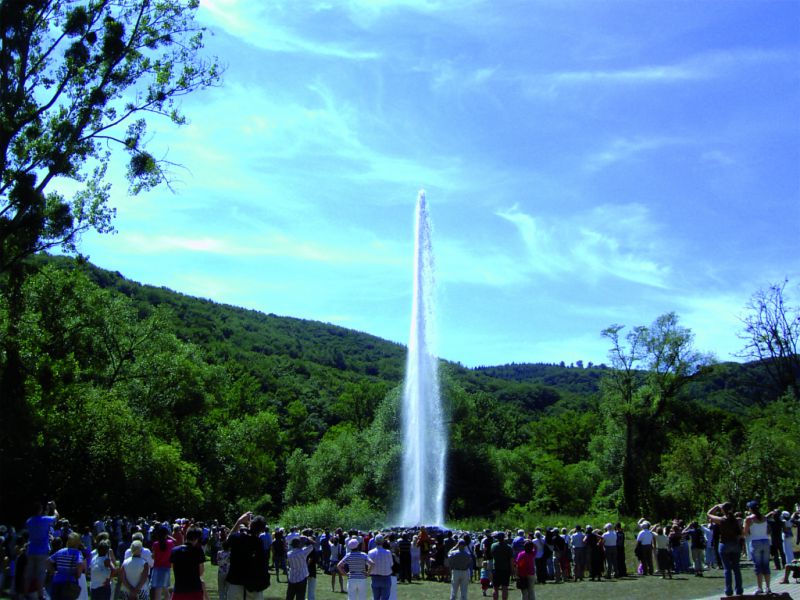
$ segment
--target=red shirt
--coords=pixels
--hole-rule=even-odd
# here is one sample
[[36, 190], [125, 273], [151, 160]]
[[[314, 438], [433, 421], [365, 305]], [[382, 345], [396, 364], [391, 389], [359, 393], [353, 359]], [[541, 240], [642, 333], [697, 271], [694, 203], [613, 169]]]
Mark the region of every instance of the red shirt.
[[159, 541], [155, 541], [152, 545], [152, 551], [154, 562], [154, 568], [170, 568], [171, 566], [170, 557], [173, 549], [176, 545], [175, 540], [169, 537], [168, 537], [162, 549], [162, 545]]
[[516, 556], [515, 562], [517, 569], [517, 576], [535, 576], [535, 553], [523, 551]]

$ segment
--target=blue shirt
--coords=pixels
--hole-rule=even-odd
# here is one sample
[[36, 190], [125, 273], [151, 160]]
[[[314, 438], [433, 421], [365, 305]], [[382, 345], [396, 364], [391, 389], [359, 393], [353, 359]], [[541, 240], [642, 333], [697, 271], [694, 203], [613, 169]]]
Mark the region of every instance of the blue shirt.
[[26, 526], [29, 536], [29, 543], [27, 553], [30, 557], [32, 555], [47, 556], [50, 552], [50, 531], [56, 522], [56, 516], [51, 516], [40, 515], [31, 517], [26, 521]]
[[55, 572], [53, 576], [53, 583], [73, 582], [77, 581], [76, 569], [79, 562], [83, 561], [83, 555], [77, 548], [62, 548], [48, 558], [55, 564]]

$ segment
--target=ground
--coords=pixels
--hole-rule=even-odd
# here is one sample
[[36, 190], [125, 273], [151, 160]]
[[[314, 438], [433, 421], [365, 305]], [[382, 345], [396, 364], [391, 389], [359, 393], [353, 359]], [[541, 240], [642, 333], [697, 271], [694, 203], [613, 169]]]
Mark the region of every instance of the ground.
[[[579, 583], [549, 584], [536, 587], [536, 600], [564, 600], [582, 597], [597, 600], [646, 600], [662, 599], [685, 600], [721, 596], [724, 588], [722, 570], [712, 570], [701, 578], [690, 575], [675, 575], [672, 580], [664, 580], [659, 577], [631, 577], [626, 579], [597, 582], [584, 581]], [[399, 586], [398, 600], [441, 600], [449, 598], [450, 584], [431, 582], [416, 582]], [[326, 575], [318, 578], [316, 600], [341, 600], [347, 597], [339, 592], [331, 593], [331, 577]], [[281, 577], [282, 583], [276, 583], [273, 573], [272, 584], [264, 594], [265, 600], [284, 600], [286, 592], [285, 577]], [[205, 580], [212, 600], [218, 600], [216, 567], [207, 564]], [[752, 566], [747, 565], [743, 567], [744, 587], [751, 587], [756, 584]], [[482, 600], [481, 586], [477, 582], [470, 585], [469, 598], [473, 600]], [[514, 588], [509, 591], [509, 600], [519, 600], [520, 592]], [[781, 591], [781, 585], [776, 583], [773, 591]]]

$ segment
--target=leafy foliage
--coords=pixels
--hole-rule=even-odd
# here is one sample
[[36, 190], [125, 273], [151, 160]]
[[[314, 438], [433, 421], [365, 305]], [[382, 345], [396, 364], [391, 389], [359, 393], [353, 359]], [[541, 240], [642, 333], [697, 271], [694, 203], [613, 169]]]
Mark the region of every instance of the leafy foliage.
[[[23, 423], [26, 462], [15, 483], [20, 494], [56, 496], [64, 513], [76, 516], [129, 509], [133, 498], [140, 512], [233, 516], [250, 509], [296, 524], [372, 526], [390, 524], [397, 507], [401, 458], [400, 417], [403, 347], [367, 335], [326, 324], [262, 314], [138, 284], [80, 261], [41, 256], [27, 263], [30, 273], [20, 291], [20, 319], [16, 323], [29, 423]], [[442, 362], [441, 379], [449, 427], [447, 489], [448, 517], [458, 522], [480, 516], [509, 524], [523, 523], [542, 513], [612, 515], [646, 510], [653, 515], [695, 514], [722, 498], [741, 499], [760, 496], [771, 504], [785, 503], [800, 492], [792, 475], [800, 437], [797, 398], [751, 383], [762, 365], [703, 364], [704, 357], [691, 349], [691, 332], [680, 326], [675, 315], [665, 315], [648, 327], [634, 328], [623, 343], [617, 327], [608, 330], [616, 367], [586, 368], [546, 365], [513, 365], [472, 370]], [[626, 509], [625, 466], [629, 464], [638, 484], [635, 509]], [[0, 330], [9, 326], [8, 289], [0, 297]]]

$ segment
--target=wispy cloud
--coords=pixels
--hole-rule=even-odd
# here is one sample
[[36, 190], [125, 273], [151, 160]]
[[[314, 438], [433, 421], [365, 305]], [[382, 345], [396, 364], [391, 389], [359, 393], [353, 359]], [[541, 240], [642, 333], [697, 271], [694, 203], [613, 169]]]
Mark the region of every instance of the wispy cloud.
[[796, 62], [796, 56], [789, 51], [748, 48], [734, 48], [730, 49], [700, 53], [672, 63], [635, 65], [629, 66], [610, 66], [594, 69], [566, 70], [552, 72], [508, 74], [507, 78], [517, 81], [528, 96], [552, 96], [559, 90], [573, 87], [600, 86], [619, 86], [623, 89], [629, 86], [675, 85], [740, 76], [743, 71], [755, 68], [766, 68], [773, 65], [783, 65]]
[[556, 278], [567, 275], [594, 282], [605, 277], [617, 278], [653, 287], [665, 287], [670, 270], [668, 266], [659, 262], [655, 228], [649, 220], [647, 209], [638, 205], [596, 207], [588, 214], [577, 215], [571, 218], [555, 220], [537, 219], [521, 210], [517, 204], [496, 214], [513, 224], [524, 243], [527, 253], [523, 268], [530, 274], [539, 274]]
[[268, 13], [269, 4], [244, 0], [202, 0], [201, 7], [207, 13], [205, 19], [228, 33], [258, 48], [275, 52], [308, 54], [323, 57], [351, 60], [373, 60], [379, 57], [380, 53], [372, 49], [368, 50], [353, 48], [341, 43], [315, 40], [296, 32], [284, 25], [279, 25], [277, 19], [271, 19]]
[[590, 155], [586, 161], [585, 166], [590, 171], [597, 171], [616, 163], [624, 161], [643, 153], [666, 147], [688, 143], [683, 139], [664, 137], [618, 138], [609, 143], [606, 147], [599, 151]]
[[404, 266], [408, 262], [399, 258], [396, 249], [385, 243], [363, 239], [355, 240], [350, 243], [344, 242], [325, 244], [277, 232], [273, 232], [244, 239], [240, 236], [236, 238], [192, 237], [166, 236], [168, 235], [146, 236], [139, 234], [122, 235], [119, 242], [138, 254], [157, 254], [175, 252], [183, 252], [243, 258], [252, 257], [279, 257], [306, 262], [326, 263], [340, 265], [363, 265]]

